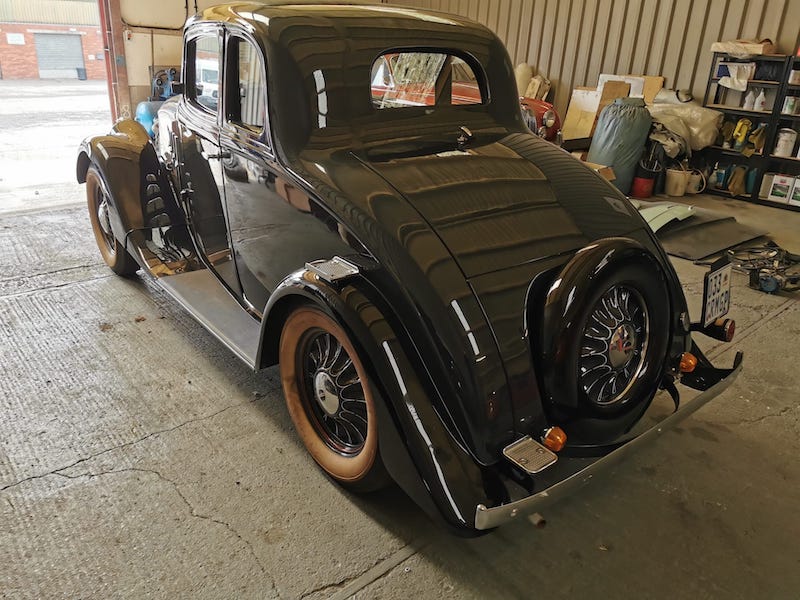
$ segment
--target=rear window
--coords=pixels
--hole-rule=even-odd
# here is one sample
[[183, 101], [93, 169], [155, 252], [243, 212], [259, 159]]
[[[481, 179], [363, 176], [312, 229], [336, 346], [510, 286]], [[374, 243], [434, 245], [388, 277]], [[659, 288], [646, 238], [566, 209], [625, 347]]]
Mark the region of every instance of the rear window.
[[408, 107], [413, 106], [458, 105], [485, 104], [485, 98], [473, 69], [469, 64], [459, 57], [442, 52], [430, 52], [412, 51], [410, 52], [393, 52], [382, 55], [373, 63], [371, 78], [371, 91], [373, 105], [379, 109]]

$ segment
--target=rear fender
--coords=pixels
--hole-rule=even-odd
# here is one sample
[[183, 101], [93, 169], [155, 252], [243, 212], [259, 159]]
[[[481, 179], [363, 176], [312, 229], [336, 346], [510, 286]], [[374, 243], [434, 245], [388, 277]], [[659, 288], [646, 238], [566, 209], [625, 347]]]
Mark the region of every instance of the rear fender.
[[185, 220], [167, 176], [158, 159], [156, 151], [146, 130], [137, 122], [127, 119], [116, 123], [109, 134], [86, 139], [80, 146], [76, 175], [79, 183], [85, 183], [87, 170], [92, 164], [99, 170], [111, 205], [110, 211], [112, 230], [118, 240], [126, 242], [127, 249], [133, 256], [139, 256], [138, 249], [131, 239], [130, 233], [134, 231], [184, 224]]
[[409, 355], [405, 349], [411, 347], [399, 338], [377, 305], [380, 301], [371, 292], [371, 286], [366, 280], [355, 278], [340, 286], [324, 282], [308, 270], [300, 270], [288, 277], [271, 296], [262, 320], [261, 345], [256, 364], [263, 366], [275, 363], [282, 322], [291, 310], [300, 303], [311, 302], [329, 312], [345, 329], [359, 352], [366, 357], [371, 382], [382, 401], [377, 408], [379, 423], [379, 449], [387, 470], [404, 491], [432, 518], [452, 528], [458, 533], [469, 535], [473, 531], [475, 505], [487, 502], [483, 482], [485, 475], [469, 454], [450, 434], [433, 406], [429, 396], [438, 392], [419, 364], [421, 357]]

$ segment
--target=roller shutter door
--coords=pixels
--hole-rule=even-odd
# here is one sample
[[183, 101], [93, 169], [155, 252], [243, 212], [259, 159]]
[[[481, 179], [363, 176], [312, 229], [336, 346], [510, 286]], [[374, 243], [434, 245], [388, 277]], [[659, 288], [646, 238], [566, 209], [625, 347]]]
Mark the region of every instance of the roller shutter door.
[[63, 34], [35, 33], [35, 38], [39, 75], [40, 79], [59, 78], [78, 78], [78, 68], [84, 68], [81, 35]]

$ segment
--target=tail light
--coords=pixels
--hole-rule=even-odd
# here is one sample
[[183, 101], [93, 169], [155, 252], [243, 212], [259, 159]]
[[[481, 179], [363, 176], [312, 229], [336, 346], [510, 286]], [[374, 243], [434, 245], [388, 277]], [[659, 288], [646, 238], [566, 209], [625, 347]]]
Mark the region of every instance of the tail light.
[[734, 319], [720, 318], [704, 328], [701, 323], [696, 323], [692, 324], [691, 330], [700, 332], [712, 338], [725, 342], [731, 342], [734, 336], [736, 327]]
[[698, 360], [694, 355], [688, 352], [684, 352], [681, 356], [679, 366], [680, 371], [683, 373], [688, 373], [692, 372], [696, 368]]
[[566, 434], [560, 427], [554, 426], [545, 430], [541, 438], [542, 445], [554, 452], [558, 452], [565, 446], [567, 438]]

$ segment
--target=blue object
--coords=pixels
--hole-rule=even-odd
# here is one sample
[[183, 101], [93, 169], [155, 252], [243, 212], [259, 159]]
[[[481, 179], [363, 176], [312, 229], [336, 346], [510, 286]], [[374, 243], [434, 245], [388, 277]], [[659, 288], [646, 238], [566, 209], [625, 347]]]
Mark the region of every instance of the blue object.
[[145, 129], [150, 137], [154, 137], [153, 126], [157, 116], [157, 113], [164, 101], [175, 94], [173, 90], [173, 83], [177, 81], [177, 70], [171, 67], [170, 69], [160, 70], [153, 79], [151, 86], [151, 95], [148, 101], [143, 101], [138, 104], [136, 109], [135, 120], [141, 124]]
[[159, 109], [164, 102], [162, 99], [158, 101], [144, 101], [139, 103], [136, 109], [135, 120], [141, 124], [145, 129], [150, 137], [154, 138], [153, 125]]
[[616, 178], [612, 182], [624, 195], [629, 193], [636, 167], [640, 160], [651, 127], [652, 119], [643, 99], [639, 98], [619, 98], [603, 109], [599, 117], [586, 161], [612, 167]]

